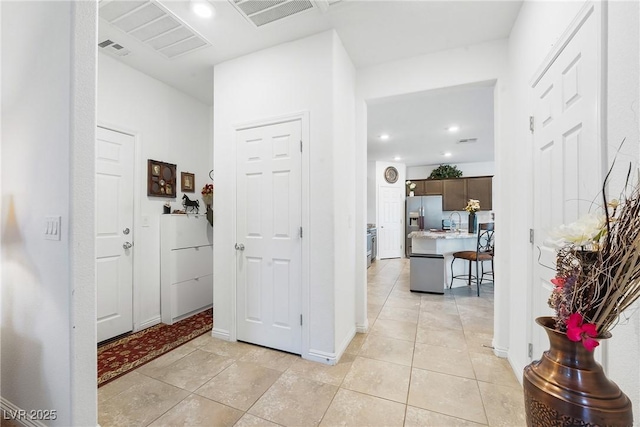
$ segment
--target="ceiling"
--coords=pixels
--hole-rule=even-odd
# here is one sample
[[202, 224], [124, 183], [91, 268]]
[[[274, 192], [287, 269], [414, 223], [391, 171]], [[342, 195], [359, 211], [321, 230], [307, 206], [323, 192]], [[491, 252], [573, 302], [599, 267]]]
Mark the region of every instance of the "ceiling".
[[[369, 102], [367, 110], [368, 130], [368, 161], [398, 161], [408, 166], [431, 165], [446, 163], [488, 162], [494, 160], [494, 106], [493, 99], [494, 81], [472, 85], [447, 88], [389, 98]], [[452, 132], [447, 129], [454, 125], [458, 127], [458, 131]], [[381, 134], [390, 135], [386, 141], [380, 138]], [[451, 153], [450, 158], [443, 155], [447, 152]]]
[[[314, 7], [306, 11], [272, 23], [258, 27], [242, 16], [232, 2], [237, 0], [208, 0], [215, 8], [214, 18], [200, 18], [192, 12], [189, 1], [150, 0], [167, 12], [205, 41], [206, 45], [183, 55], [169, 58], [101, 17], [99, 28], [99, 42], [109, 39], [131, 51], [127, 56], [119, 57], [121, 61], [208, 104], [212, 105], [213, 89], [212, 69], [215, 64], [256, 51], [331, 29], [336, 30], [355, 66], [359, 68], [421, 54], [499, 39], [508, 37], [521, 5], [521, 0], [496, 1], [336, 0], [309, 0]], [[243, 0], [248, 3], [279, 3], [273, 0]], [[100, 0], [100, 11], [104, 10], [112, 0]], [[123, 0], [131, 4], [135, 0]]]
[[[521, 0], [481, 1], [381, 0], [202, 0], [214, 6], [215, 16], [207, 20], [192, 12], [190, 0], [100, 0], [99, 43], [109, 38], [114, 44], [100, 50], [115, 56], [128, 65], [210, 105], [213, 98], [213, 65], [266, 48], [335, 28], [356, 69], [404, 58], [508, 37], [522, 4]], [[368, 104], [368, 160], [399, 161], [409, 166], [493, 161], [493, 82], [470, 86], [450, 88], [375, 101]], [[141, 41], [140, 32], [145, 32], [154, 24], [168, 21], [180, 26], [179, 31], [191, 34], [194, 50], [174, 57], [158, 47], [159, 38]], [[284, 3], [312, 5], [310, 9], [259, 27], [240, 13], [238, 4], [253, 9], [271, 6], [266, 12]], [[136, 30], [129, 30], [132, 16], [153, 9], [158, 17]], [[454, 124], [460, 127], [457, 133], [448, 132], [446, 128]], [[462, 144], [457, 141], [477, 137], [477, 142]], [[390, 139], [382, 142], [377, 136], [388, 132]], [[116, 11], [133, 10], [115, 19]], [[452, 152], [451, 157], [444, 157], [443, 152]]]

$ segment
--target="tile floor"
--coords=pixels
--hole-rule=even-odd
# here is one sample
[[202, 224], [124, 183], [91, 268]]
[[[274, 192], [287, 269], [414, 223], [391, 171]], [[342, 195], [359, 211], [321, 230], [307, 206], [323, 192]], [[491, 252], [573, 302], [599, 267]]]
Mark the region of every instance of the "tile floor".
[[376, 261], [368, 271], [368, 310], [370, 329], [369, 334], [357, 334], [337, 366], [328, 366], [304, 360], [296, 356], [242, 343], [230, 343], [204, 335], [104, 386], [99, 389], [99, 422], [101, 426], [297, 426], [525, 426], [522, 389], [506, 360], [495, 357], [490, 348], [493, 325], [493, 286], [483, 286], [481, 297], [476, 296], [474, 287], [455, 288], [441, 296], [410, 293], [409, 288], [409, 264], [407, 259]]

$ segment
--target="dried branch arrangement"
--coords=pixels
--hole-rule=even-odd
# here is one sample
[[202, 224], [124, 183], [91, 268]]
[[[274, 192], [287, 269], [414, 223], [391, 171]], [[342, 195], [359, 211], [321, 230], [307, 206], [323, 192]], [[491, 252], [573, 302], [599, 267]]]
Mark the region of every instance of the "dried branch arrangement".
[[602, 192], [604, 209], [602, 213], [591, 213], [567, 226], [561, 226], [550, 234], [556, 239], [557, 252], [556, 267], [555, 288], [549, 299], [549, 304], [556, 312], [556, 329], [567, 333], [568, 337], [574, 341], [582, 340], [585, 347], [592, 349], [599, 344], [591, 338], [607, 336], [609, 332], [616, 324], [621, 313], [640, 298], [640, 187], [638, 178], [635, 185], [630, 185], [631, 166], [628, 171], [625, 189], [619, 200], [607, 200], [605, 190], [613, 165], [604, 181]]

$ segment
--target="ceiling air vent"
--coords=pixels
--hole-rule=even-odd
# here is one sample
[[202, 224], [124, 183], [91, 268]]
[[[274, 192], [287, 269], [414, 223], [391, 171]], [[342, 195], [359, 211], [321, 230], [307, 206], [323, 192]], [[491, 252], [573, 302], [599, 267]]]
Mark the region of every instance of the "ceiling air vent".
[[116, 56], [123, 57], [127, 55], [132, 52], [121, 45], [109, 39], [99, 42], [98, 45], [102, 51]]
[[100, 18], [122, 31], [136, 38], [158, 52], [171, 59], [210, 45], [206, 39], [157, 2], [153, 0], [139, 1], [115, 0], [101, 0], [99, 14]]
[[469, 138], [465, 139], [461, 139], [457, 141], [457, 144], [467, 144], [476, 143], [478, 139], [479, 138]]
[[314, 9], [316, 6], [309, 0], [229, 0], [241, 15], [255, 26], [260, 27], [306, 11]]

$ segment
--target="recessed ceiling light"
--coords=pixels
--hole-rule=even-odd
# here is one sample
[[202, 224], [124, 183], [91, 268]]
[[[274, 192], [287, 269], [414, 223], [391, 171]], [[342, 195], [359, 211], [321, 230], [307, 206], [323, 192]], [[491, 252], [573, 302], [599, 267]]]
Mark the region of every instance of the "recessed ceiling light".
[[451, 157], [452, 155], [452, 153], [450, 152], [446, 152], [442, 154], [446, 157]]
[[453, 125], [449, 127], [446, 129], [450, 132], [457, 132], [459, 129], [459, 127], [455, 125]]
[[397, 156], [393, 158], [395, 159], [393, 160], [397, 161], [401, 160], [401, 157], [399, 156]]
[[206, 18], [210, 18], [213, 14], [214, 10], [212, 5], [206, 0], [191, 0], [191, 8], [194, 13], [201, 17]]
[[382, 140], [387, 140], [389, 139], [389, 135], [387, 134], [382, 134], [378, 137]]

